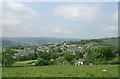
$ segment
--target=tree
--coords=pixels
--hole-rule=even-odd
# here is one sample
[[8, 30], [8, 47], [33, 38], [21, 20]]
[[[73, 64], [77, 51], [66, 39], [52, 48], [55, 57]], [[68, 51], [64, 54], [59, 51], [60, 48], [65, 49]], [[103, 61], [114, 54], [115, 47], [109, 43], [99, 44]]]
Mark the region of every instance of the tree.
[[55, 48], [57, 49], [52, 49], [52, 52], [55, 53], [59, 53], [63, 52], [61, 48]]
[[42, 58], [48, 61], [50, 60], [50, 53], [46, 52], [41, 52], [43, 53], [39, 53], [39, 58]]
[[38, 58], [37, 62], [35, 64], [36, 66], [40, 66], [49, 65], [49, 62], [48, 61], [43, 59], [44, 58]]
[[17, 55], [19, 56], [16, 56], [16, 61], [24, 61], [29, 59], [28, 56], [24, 55], [24, 56]]
[[86, 62], [85, 60], [86, 64], [92, 63], [92, 57], [94, 50], [89, 49], [91, 48], [87, 48], [85, 49], [86, 55]]
[[76, 53], [75, 57], [76, 59], [83, 58], [83, 53], [82, 53], [79, 51], [74, 52]]
[[31, 60], [33, 60], [37, 59], [37, 53], [35, 53], [31, 52], [30, 54], [29, 52], [29, 56]]
[[94, 52], [92, 56], [92, 59], [95, 64], [99, 64], [105, 62], [103, 63], [107, 63], [107, 61], [112, 60], [112, 57], [113, 59], [116, 55], [112, 50], [110, 47], [100, 47], [98, 48], [94, 51]]
[[13, 57], [14, 51], [9, 48], [6, 49], [6, 50], [2, 52], [2, 66], [10, 67], [13, 63], [14, 65], [14, 58]]
[[50, 59], [55, 59], [59, 57], [59, 54], [57, 53], [50, 53]]
[[0, 65], [2, 62], [2, 51], [0, 49]]
[[73, 63], [74, 58], [75, 60], [75, 55], [73, 55], [68, 52], [64, 54], [64, 59], [71, 63]]

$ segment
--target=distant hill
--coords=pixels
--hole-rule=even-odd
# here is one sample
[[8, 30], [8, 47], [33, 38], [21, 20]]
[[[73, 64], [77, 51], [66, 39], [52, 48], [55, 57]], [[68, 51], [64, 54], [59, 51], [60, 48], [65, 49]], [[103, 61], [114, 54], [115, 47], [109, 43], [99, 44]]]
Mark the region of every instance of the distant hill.
[[[42, 44], [55, 43], [60, 43], [66, 41], [79, 41], [82, 39], [78, 39], [66, 38], [62, 38], [48, 37], [3, 37], [2, 40], [2, 45], [3, 47], [10, 46], [24, 46], [35, 45], [39, 44], [38, 45]], [[111, 45], [117, 47], [118, 45], [118, 37], [113, 37], [115, 38], [107, 38], [97, 39], [99, 40], [103, 40], [102, 44], [107, 45]], [[94, 42], [91, 42], [88, 44], [85, 45], [92, 45], [96, 43]], [[119, 39], [120, 41], [120, 38]]]
[[2, 40], [2, 45], [3, 47], [10, 46], [25, 46], [32, 45], [36, 45], [39, 44], [37, 45], [42, 44], [55, 43], [59, 43], [65, 41], [80, 41], [80, 39], [64, 38], [60, 38], [50, 37], [3, 37]]
[[15, 43], [8, 40], [4, 40], [6, 39], [2, 40], [2, 44], [3, 48], [5, 46], [15, 46]]

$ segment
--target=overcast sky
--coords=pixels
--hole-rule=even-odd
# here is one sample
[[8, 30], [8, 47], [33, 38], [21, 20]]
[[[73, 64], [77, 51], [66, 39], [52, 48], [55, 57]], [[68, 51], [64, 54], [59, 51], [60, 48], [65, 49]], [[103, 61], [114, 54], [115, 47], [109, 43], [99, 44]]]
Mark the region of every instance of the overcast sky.
[[105, 2], [101, 3], [87, 2], [83, 3], [83, 2], [59, 2], [7, 2], [3, 3], [3, 20], [2, 18], [3, 24], [3, 36], [6, 37], [53, 37], [72, 38], [96, 38], [109, 37], [113, 37], [118, 35], [118, 22], [117, 24], [118, 16], [118, 3], [116, 2]]

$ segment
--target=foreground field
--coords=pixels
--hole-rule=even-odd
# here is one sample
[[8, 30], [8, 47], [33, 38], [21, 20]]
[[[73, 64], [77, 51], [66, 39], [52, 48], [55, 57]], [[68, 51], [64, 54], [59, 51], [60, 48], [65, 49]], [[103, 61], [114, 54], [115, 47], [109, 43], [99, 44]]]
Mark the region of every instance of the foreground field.
[[116, 65], [101, 65], [97, 66], [93, 65], [94, 66], [33, 66], [21, 67], [17, 67], [3, 68], [3, 72], [2, 76], [5, 77], [117, 77], [118, 75], [118, 66]]

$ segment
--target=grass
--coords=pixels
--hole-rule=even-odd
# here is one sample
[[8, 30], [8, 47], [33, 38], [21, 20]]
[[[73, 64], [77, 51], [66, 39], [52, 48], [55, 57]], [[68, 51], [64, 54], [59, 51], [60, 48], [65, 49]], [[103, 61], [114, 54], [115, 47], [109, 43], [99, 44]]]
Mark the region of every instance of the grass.
[[17, 52], [23, 52], [23, 50], [17, 49], [11, 49]]
[[[102, 44], [111, 45], [117, 47], [118, 45], [118, 39], [116, 38], [112, 39], [105, 39], [104, 38], [103, 43], [100, 44]], [[85, 46], [93, 46], [98, 43], [95, 42], [91, 42], [84, 45]], [[120, 39], [119, 40], [120, 42]], [[103, 45], [103, 46], [104, 46], [105, 45]]]
[[82, 46], [93, 46], [98, 43], [94, 42], [91, 42], [89, 43], [88, 43]]
[[103, 40], [103, 44], [111, 44], [113, 46], [117, 47], [118, 45], [118, 39], [105, 39], [107, 40]]
[[[118, 75], [118, 66], [116, 65], [99, 65], [87, 66], [89, 65], [81, 66], [76, 66], [72, 65], [66, 66], [59, 66], [55, 65], [57, 66], [31, 66], [21, 67], [17, 67], [3, 68], [2, 76], [5, 77], [117, 77]], [[107, 70], [108, 71], [103, 71], [103, 70]]]
[[27, 61], [15, 62], [16, 63], [11, 66], [22, 66], [20, 67], [25, 66], [32, 66], [33, 63], [37, 61], [38, 60], [27, 60]]

